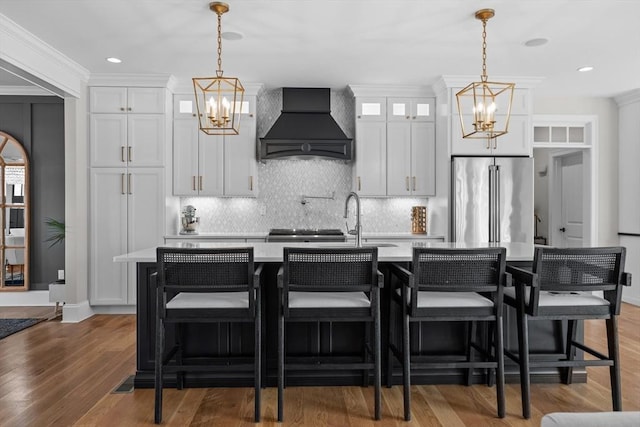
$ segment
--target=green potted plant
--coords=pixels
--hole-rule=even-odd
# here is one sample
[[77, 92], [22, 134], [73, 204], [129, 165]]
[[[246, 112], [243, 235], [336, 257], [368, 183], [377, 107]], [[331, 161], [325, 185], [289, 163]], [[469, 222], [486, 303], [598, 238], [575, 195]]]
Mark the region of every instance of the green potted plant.
[[[45, 223], [49, 231], [49, 237], [44, 241], [49, 243], [49, 249], [63, 242], [65, 238], [66, 227], [64, 222], [51, 218], [46, 218]], [[58, 280], [50, 284], [49, 285], [49, 302], [56, 302], [55, 315], [59, 314], [59, 304], [64, 302], [66, 297], [65, 294], [65, 287], [64, 270], [59, 270]], [[59, 275], [61, 271], [63, 275]]]

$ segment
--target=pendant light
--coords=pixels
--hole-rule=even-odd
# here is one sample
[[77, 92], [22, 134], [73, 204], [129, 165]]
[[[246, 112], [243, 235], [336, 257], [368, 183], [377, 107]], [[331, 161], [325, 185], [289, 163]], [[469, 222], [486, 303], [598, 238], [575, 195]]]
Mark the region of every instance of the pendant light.
[[482, 21], [483, 30], [482, 35], [482, 71], [481, 80], [470, 84], [456, 94], [458, 110], [462, 129], [462, 138], [482, 139], [487, 138], [487, 148], [490, 148], [490, 140], [494, 139], [494, 149], [497, 145], [496, 138], [507, 133], [509, 123], [514, 87], [515, 83], [502, 83], [489, 81], [487, 74], [486, 59], [486, 22], [495, 15], [494, 9], [482, 9], [475, 12], [475, 18]]
[[244, 89], [238, 78], [224, 76], [221, 64], [222, 41], [221, 32], [221, 16], [230, 10], [228, 4], [220, 2], [210, 2], [209, 9], [217, 14], [217, 64], [216, 77], [192, 78], [193, 82], [199, 121], [199, 129], [208, 135], [237, 135], [239, 131], [240, 119], [243, 102]]

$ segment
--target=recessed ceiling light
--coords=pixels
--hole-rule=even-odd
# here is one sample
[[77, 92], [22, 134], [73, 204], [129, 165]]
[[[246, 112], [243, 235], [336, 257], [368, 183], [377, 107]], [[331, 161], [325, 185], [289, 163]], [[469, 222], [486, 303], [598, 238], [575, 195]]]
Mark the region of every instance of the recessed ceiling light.
[[221, 37], [226, 40], [239, 40], [243, 38], [243, 36], [242, 34], [237, 32], [227, 31], [228, 32], [223, 32], [221, 33]]
[[524, 43], [526, 47], [534, 47], [541, 46], [547, 43], [548, 43], [548, 39], [544, 38], [535, 38], [529, 40]]
[[577, 69], [577, 71], [582, 72], [586, 72], [591, 71], [595, 68], [592, 66], [582, 66]]
[[118, 58], [114, 57], [109, 57], [105, 60], [111, 63], [115, 63], [117, 64], [122, 62], [122, 60]]

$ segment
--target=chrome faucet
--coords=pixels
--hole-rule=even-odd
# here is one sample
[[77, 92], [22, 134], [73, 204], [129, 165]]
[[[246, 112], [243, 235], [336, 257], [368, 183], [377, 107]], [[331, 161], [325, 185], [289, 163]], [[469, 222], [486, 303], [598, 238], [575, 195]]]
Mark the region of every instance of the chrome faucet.
[[356, 202], [356, 222], [355, 229], [351, 230], [348, 230], [348, 223], [347, 226], [347, 230], [348, 234], [356, 236], [356, 247], [362, 247], [362, 238], [361, 215], [361, 209], [359, 196], [354, 192], [350, 192], [346, 198], [345, 203], [344, 218], [348, 218], [348, 207], [350, 199], [354, 198]]

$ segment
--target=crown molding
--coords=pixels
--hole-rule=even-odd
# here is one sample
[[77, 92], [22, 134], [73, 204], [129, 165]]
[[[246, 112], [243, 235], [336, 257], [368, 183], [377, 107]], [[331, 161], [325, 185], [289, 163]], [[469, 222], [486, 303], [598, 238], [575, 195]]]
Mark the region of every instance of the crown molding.
[[[464, 88], [472, 82], [475, 81], [479, 81], [479, 75], [443, 75], [433, 86], [435, 91], [438, 92], [445, 88]], [[500, 82], [514, 82], [517, 88], [522, 88], [529, 89], [537, 87], [544, 79], [543, 77], [527, 76], [491, 76], [487, 81]]]
[[35, 36], [5, 16], [0, 14], [0, 62], [0, 66], [19, 76], [60, 96], [68, 96], [79, 97], [82, 92], [83, 83], [89, 79], [89, 71], [79, 64], [69, 58], [50, 45]]
[[9, 96], [56, 96], [55, 94], [43, 88], [36, 86], [0, 86], [0, 95]]
[[124, 86], [131, 87], [163, 87], [168, 88], [171, 86], [175, 86], [175, 79], [172, 75], [166, 74], [147, 74], [113, 73], [92, 73], [88, 82], [88, 86], [109, 86], [120, 87]]
[[[194, 94], [194, 88], [193, 83], [191, 79], [189, 79], [188, 82], [184, 80], [178, 82], [171, 91], [175, 94]], [[244, 96], [256, 96], [260, 94], [264, 89], [264, 84], [260, 83], [256, 83], [250, 82], [246, 83], [241, 81], [241, 83], [245, 91]]]
[[640, 101], [640, 88], [623, 93], [619, 95], [614, 98], [619, 107]]
[[431, 87], [427, 86], [395, 85], [359, 85], [351, 84], [347, 86], [348, 91], [355, 97], [404, 97], [430, 97], [434, 96], [434, 92]]

